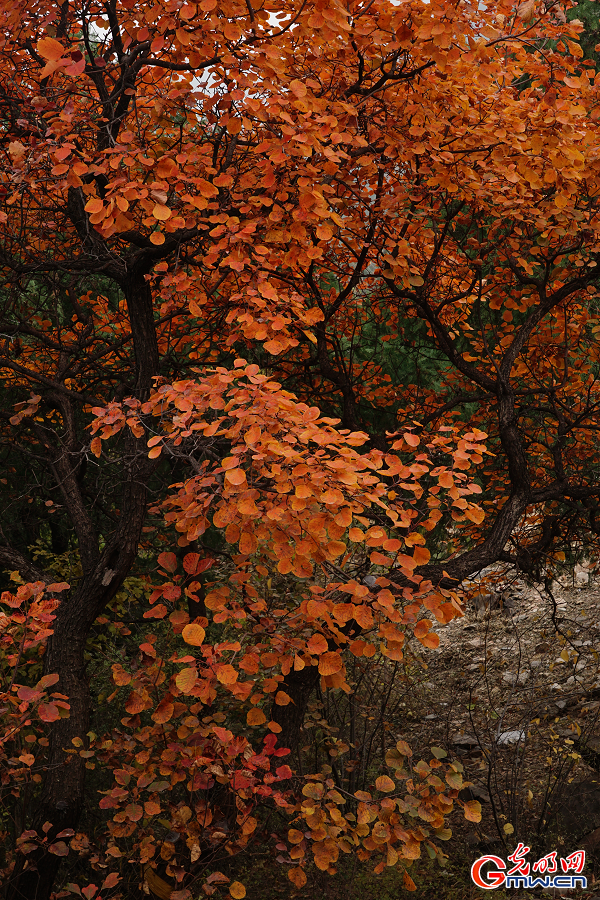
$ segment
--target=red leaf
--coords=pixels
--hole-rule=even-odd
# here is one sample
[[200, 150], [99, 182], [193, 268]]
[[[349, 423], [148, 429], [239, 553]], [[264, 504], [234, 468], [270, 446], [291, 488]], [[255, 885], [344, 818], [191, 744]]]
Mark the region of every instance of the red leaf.
[[41, 690], [43, 690], [55, 684], [59, 681], [59, 674], [49, 674], [42, 677], [38, 682], [36, 687]]
[[49, 703], [40, 705], [38, 709], [38, 714], [41, 720], [48, 723], [56, 721], [60, 718], [58, 707], [53, 703]]
[[63, 857], [68, 855], [69, 849], [67, 845], [64, 841], [59, 841], [52, 844], [48, 847], [48, 852], [54, 855], [58, 856]]
[[170, 552], [162, 552], [158, 557], [158, 564], [168, 572], [172, 574], [176, 572], [177, 568], [177, 559], [174, 553]]
[[156, 619], [164, 618], [168, 612], [167, 607], [163, 604], [159, 604], [151, 609], [144, 612], [143, 618], [158, 618]]
[[214, 564], [214, 559], [210, 557], [203, 558], [197, 553], [187, 553], [183, 560], [183, 567], [186, 573], [190, 575], [197, 575], [209, 569]]

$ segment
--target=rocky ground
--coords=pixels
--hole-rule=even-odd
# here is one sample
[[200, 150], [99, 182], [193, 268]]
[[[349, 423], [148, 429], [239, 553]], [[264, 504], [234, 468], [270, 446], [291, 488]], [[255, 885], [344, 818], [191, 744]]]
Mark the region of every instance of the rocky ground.
[[[440, 648], [426, 653], [418, 690], [406, 696], [403, 736], [417, 752], [434, 743], [462, 762], [472, 787], [462, 793], [464, 799], [478, 799], [482, 805], [482, 822], [476, 827], [458, 815], [452, 823], [453, 835], [447, 853], [463, 852], [468, 860], [493, 851], [505, 858], [520, 840], [531, 847], [532, 861], [553, 850], [564, 856], [578, 849], [585, 849], [589, 859], [585, 870], [591, 889], [585, 897], [600, 896], [600, 584], [589, 585], [587, 574], [580, 572], [553, 584], [550, 589], [513, 582], [509, 596], [515, 599], [500, 609], [474, 610], [440, 630]], [[548, 895], [527, 891], [528, 898]], [[519, 891], [509, 891], [516, 900]]]

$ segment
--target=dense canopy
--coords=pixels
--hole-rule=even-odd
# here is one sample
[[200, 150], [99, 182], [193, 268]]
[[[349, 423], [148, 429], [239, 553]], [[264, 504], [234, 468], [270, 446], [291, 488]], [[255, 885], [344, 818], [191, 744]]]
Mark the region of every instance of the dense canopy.
[[77, 890], [82, 896], [133, 897], [141, 883], [176, 900], [214, 894], [242, 898], [246, 888], [227, 874], [227, 860], [276, 830], [279, 854], [293, 884], [302, 887], [308, 862], [333, 873], [340, 852], [406, 868], [425, 848], [440, 858], [446, 817], [457, 800], [475, 821], [479, 804], [459, 800], [460, 766], [439, 756], [415, 764], [404, 740], [365, 767], [356, 738], [316, 763], [303, 750], [302, 730], [315, 692], [329, 692], [351, 708], [362, 679], [437, 646], [436, 629], [462, 613], [461, 584], [498, 561], [538, 581], [550, 576], [558, 560], [596, 542], [600, 483], [596, 438], [598, 429], [599, 85], [570, 2], [311, 1], [149, 0], [0, 0], [0, 375], [2, 387], [0, 516], [2, 705], [0, 755], [7, 849], [2, 865], [8, 900], [46, 900], [65, 883], [61, 860], [79, 859]]

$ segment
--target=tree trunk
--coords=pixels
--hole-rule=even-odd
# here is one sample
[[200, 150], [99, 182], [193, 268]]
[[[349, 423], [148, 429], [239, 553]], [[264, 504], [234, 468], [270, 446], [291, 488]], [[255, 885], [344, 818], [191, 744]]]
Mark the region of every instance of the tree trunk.
[[70, 828], [76, 829], [83, 809], [85, 780], [85, 764], [78, 754], [65, 755], [65, 750], [74, 749], [73, 738], [79, 738], [84, 742], [89, 726], [90, 696], [84, 661], [85, 636], [81, 627], [69, 628], [71, 617], [65, 617], [57, 626], [46, 651], [44, 672], [58, 672], [61, 678], [55, 689], [69, 696], [70, 716], [54, 723], [51, 729], [46, 773], [41, 796], [29, 827], [43, 837], [43, 826], [49, 822], [52, 826], [45, 836], [47, 840], [44, 847], [25, 856], [19, 855], [8, 889], [8, 900], [47, 900], [50, 896], [62, 857], [48, 852], [48, 848], [63, 829]]
[[285, 706], [273, 704], [271, 712], [272, 721], [280, 725], [282, 730], [277, 736], [277, 743], [279, 747], [288, 747], [294, 755], [299, 749], [302, 728], [309, 700], [317, 686], [320, 676], [317, 666], [307, 666], [299, 671], [291, 670], [285, 678], [280, 687], [291, 697], [291, 703]]
[[[66, 755], [66, 751], [74, 749], [73, 739], [78, 738], [85, 747], [90, 717], [90, 693], [84, 658], [87, 638], [94, 622], [119, 590], [135, 562], [147, 508], [147, 483], [157, 463], [148, 459], [145, 437], [138, 439], [126, 431], [124, 439], [123, 479], [119, 522], [101, 554], [93, 520], [85, 506], [77, 479], [75, 466], [67, 453], [60, 451], [53, 464], [60, 479], [59, 484], [77, 536], [84, 575], [74, 591], [62, 595], [54, 625], [54, 632], [47, 644], [44, 665], [44, 674], [55, 673], [60, 677], [55, 690], [66, 695], [70, 706], [70, 715], [51, 724], [48, 729], [47, 766], [40, 798], [28, 825], [42, 838], [48, 822], [50, 826], [43, 847], [26, 855], [18, 854], [16, 866], [6, 890], [7, 900], [49, 900], [62, 858], [47, 850], [61, 830], [77, 828], [84, 807], [85, 791], [85, 760], [76, 753]], [[154, 327], [151, 290], [144, 277], [148, 268], [140, 262], [138, 266], [131, 265], [129, 276], [123, 285], [127, 301], [136, 369], [135, 395], [142, 400], [148, 397], [158, 367], [159, 355]], [[63, 418], [68, 419], [69, 410], [64, 409]]]

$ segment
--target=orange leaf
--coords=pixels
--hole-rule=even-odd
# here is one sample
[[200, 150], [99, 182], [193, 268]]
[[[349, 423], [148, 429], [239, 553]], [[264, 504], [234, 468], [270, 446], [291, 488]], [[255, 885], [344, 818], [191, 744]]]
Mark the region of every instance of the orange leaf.
[[42, 58], [53, 62], [63, 57], [64, 50], [63, 46], [57, 41], [50, 37], [45, 37], [38, 41], [36, 45], [36, 51]]
[[246, 895], [246, 890], [244, 886], [239, 881], [235, 881], [230, 884], [229, 891], [234, 900], [242, 900]]
[[327, 545], [327, 549], [328, 555], [332, 558], [336, 558], [342, 555], [346, 550], [346, 544], [340, 541], [330, 541]]
[[170, 720], [173, 714], [174, 708], [173, 702], [167, 697], [162, 700], [151, 717], [153, 721], [159, 724], [164, 724]]
[[146, 708], [146, 703], [140, 694], [135, 691], [133, 691], [129, 696], [125, 706], [126, 711], [132, 715], [134, 715], [140, 712]]
[[161, 810], [160, 804], [153, 800], [149, 800], [144, 803], [144, 807], [146, 815], [149, 816], [160, 814]]
[[307, 89], [304, 83], [297, 79], [295, 79], [290, 82], [290, 90], [299, 98], [305, 97], [307, 94]]
[[430, 649], [436, 649], [439, 647], [440, 639], [438, 634], [434, 632], [430, 632], [419, 639], [421, 644], [426, 647]]
[[244, 471], [239, 468], [234, 468], [226, 471], [225, 475], [225, 479], [231, 484], [238, 486], [246, 482], [246, 475]]
[[175, 681], [177, 688], [184, 694], [189, 694], [196, 683], [197, 679], [197, 671], [195, 667], [186, 667], [177, 674]]
[[189, 553], [184, 556], [183, 562], [183, 566], [184, 570], [187, 574], [194, 575], [198, 574], [198, 570], [197, 567], [200, 560], [200, 555], [197, 553]]
[[53, 703], [42, 703], [38, 708], [38, 713], [39, 717], [43, 722], [50, 723], [56, 721], [61, 717], [57, 706]]
[[420, 441], [419, 437], [409, 432], [403, 434], [404, 441], [411, 447], [416, 447], [419, 445]]
[[177, 165], [172, 158], [164, 156], [159, 161], [156, 167], [156, 174], [161, 179], [168, 179], [174, 176], [177, 172]]
[[216, 677], [222, 684], [229, 685], [233, 684], [237, 681], [238, 673], [230, 664], [219, 664], [215, 666]]
[[309, 652], [317, 655], [325, 652], [328, 648], [328, 642], [322, 634], [317, 633], [312, 636], [307, 643], [307, 648]]
[[260, 709], [255, 707], [250, 710], [247, 714], [246, 720], [248, 725], [252, 726], [256, 726], [264, 724], [267, 720], [265, 713]]
[[485, 514], [483, 510], [477, 505], [473, 504], [468, 507], [465, 514], [467, 518], [471, 520], [475, 524], [481, 524], [485, 518]]
[[187, 624], [182, 631], [182, 637], [187, 644], [194, 646], [201, 646], [204, 641], [205, 635], [205, 629], [197, 623], [192, 624]]
[[339, 652], [330, 651], [324, 653], [320, 656], [318, 668], [321, 675], [328, 676], [340, 671], [343, 667], [343, 663]]
[[92, 214], [97, 213], [102, 211], [104, 207], [102, 199], [96, 198], [91, 198], [86, 204], [84, 208], [86, 212]]
[[124, 670], [120, 664], [116, 664], [112, 666], [112, 674], [113, 682], [118, 686], [123, 686], [129, 684], [131, 681], [131, 675]]
[[298, 867], [295, 867], [288, 870], [288, 877], [292, 882], [296, 888], [300, 889], [306, 884], [307, 880], [306, 874], [302, 868]]
[[427, 634], [430, 630], [432, 624], [430, 620], [426, 619], [422, 619], [415, 625], [414, 630], [414, 634], [417, 639], [420, 639]]
[[255, 552], [258, 546], [256, 538], [252, 533], [246, 531], [241, 534], [239, 542], [239, 549], [241, 554], [249, 555]]
[[387, 775], [380, 775], [376, 780], [375, 785], [378, 790], [384, 792], [390, 792], [395, 790], [396, 788], [395, 782]]
[[424, 547], [416, 546], [414, 549], [413, 555], [416, 565], [424, 565], [428, 563], [430, 559], [430, 554], [429, 550]]
[[405, 870], [403, 873], [403, 881], [405, 889], [409, 891], [416, 891], [416, 884], [408, 874]]
[[171, 216], [171, 210], [165, 205], [157, 203], [152, 210], [152, 214], [154, 218], [160, 221], [167, 221]]

